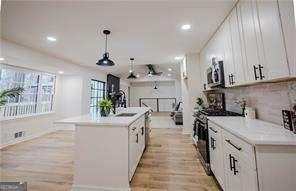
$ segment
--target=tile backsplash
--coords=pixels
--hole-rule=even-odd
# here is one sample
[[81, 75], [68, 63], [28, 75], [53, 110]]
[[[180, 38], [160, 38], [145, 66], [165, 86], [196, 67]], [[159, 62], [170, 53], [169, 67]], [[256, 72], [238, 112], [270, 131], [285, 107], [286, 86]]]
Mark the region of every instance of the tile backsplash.
[[240, 106], [234, 102], [243, 98], [247, 101], [247, 106], [252, 107], [256, 109], [256, 117], [259, 119], [281, 125], [283, 125], [282, 112], [283, 109], [291, 110], [296, 103], [296, 80], [286, 82], [266, 83], [243, 87], [228, 88], [221, 91], [225, 93], [226, 105], [227, 110], [241, 112]]

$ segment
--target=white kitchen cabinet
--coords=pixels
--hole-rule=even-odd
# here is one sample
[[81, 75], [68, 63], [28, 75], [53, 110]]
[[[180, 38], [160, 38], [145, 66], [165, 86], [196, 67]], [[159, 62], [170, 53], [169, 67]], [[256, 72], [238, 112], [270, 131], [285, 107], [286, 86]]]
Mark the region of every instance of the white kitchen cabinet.
[[238, 139], [227, 132], [223, 130], [223, 151], [224, 151], [223, 155], [223, 159], [225, 174], [225, 190], [230, 191], [257, 191], [258, 189], [257, 176], [254, 151], [252, 146]]
[[233, 52], [231, 35], [230, 26], [230, 20], [231, 19], [227, 18], [224, 23], [221, 27], [221, 37], [223, 40], [224, 59], [223, 60], [224, 71], [225, 81], [225, 87], [230, 87], [234, 85], [235, 70], [234, 63], [234, 56]]
[[[290, 75], [295, 77], [296, 75], [296, 53], [295, 55], [296, 49], [296, 26], [295, 20], [294, 20], [290, 18], [295, 18], [296, 15], [293, 9], [293, 0], [289, 0], [281, 1], [283, 0], [279, 1], [278, 0], [279, 6], [280, 16], [282, 23], [284, 38], [288, 60], [289, 67], [290, 71]], [[294, 1], [294, 7], [295, 5], [296, 1], [295, 3]]]
[[259, 29], [257, 29], [257, 34], [262, 36], [261, 37], [262, 42], [259, 42], [260, 58], [260, 62], [263, 68], [258, 69], [260, 77], [260, 71], [262, 71], [265, 80], [271, 80], [281, 78], [289, 77], [290, 73], [288, 66], [287, 59], [281, 23], [278, 6], [278, 1], [255, 1], [256, 5], [258, 17], [259, 25]]
[[236, 6], [230, 14], [229, 17], [230, 34], [231, 40], [232, 49], [233, 61], [234, 72], [233, 77], [233, 85], [240, 85], [244, 83], [246, 78], [245, 75], [246, 66], [245, 68], [246, 61], [242, 43], [242, 34], [240, 33], [238, 17], [237, 10]]
[[222, 189], [225, 189], [224, 180], [224, 170], [223, 165], [224, 167], [223, 160], [220, 159], [223, 158], [222, 137], [221, 138], [222, 135], [221, 128], [210, 122], [209, 123], [209, 140], [210, 160], [210, 164], [211, 170], [214, 174]]
[[262, 42], [260, 33], [256, 32], [256, 29], [259, 29], [259, 23], [257, 11], [256, 7], [256, 3], [253, 1], [240, 1], [237, 5], [238, 21], [239, 27], [239, 31], [242, 37], [242, 43], [244, 52], [245, 62], [246, 67], [245, 70], [245, 83], [254, 82], [260, 79], [259, 72], [257, 68], [260, 66], [264, 66], [266, 64], [260, 62], [260, 57], [259, 53], [260, 53], [259, 45]]
[[[211, 57], [216, 57], [220, 60], [223, 60], [224, 67], [225, 85], [227, 87], [250, 84], [255, 82], [266, 81], [274, 81], [294, 77], [296, 76], [296, 57], [295, 53], [296, 49], [296, 30], [294, 21], [293, 4], [292, 0], [282, 1], [240, 0], [233, 9], [220, 27], [200, 53], [200, 60], [203, 72], [202, 74], [203, 82], [206, 85], [206, 68], [211, 65]], [[208, 86], [206, 89], [210, 89]]]
[[[295, 162], [296, 154], [296, 138], [294, 134], [280, 126], [258, 120], [248, 120], [241, 117], [209, 117], [209, 129], [210, 155], [211, 169], [222, 188], [226, 191], [294, 191], [296, 186], [296, 166]], [[222, 173], [225, 176], [221, 176], [219, 166], [223, 168]], [[215, 144], [211, 143], [211, 136], [215, 139]], [[219, 161], [223, 161], [223, 165], [219, 165]], [[223, 153], [219, 155], [219, 150]], [[220, 132], [221, 136], [217, 136]]]
[[207, 64], [206, 53], [207, 49], [202, 49], [204, 50], [200, 52], [200, 64], [201, 70], [200, 70], [203, 88], [203, 90], [207, 90], [208, 89], [207, 84], [207, 75], [206, 77]]
[[145, 119], [143, 116], [136, 121], [132, 123], [129, 127], [129, 180], [131, 180], [141, 158], [145, 148]]
[[133, 123], [129, 128], [129, 179], [131, 180], [135, 171], [137, 166], [138, 154], [138, 145], [137, 141], [138, 137], [138, 128], [136, 123]]

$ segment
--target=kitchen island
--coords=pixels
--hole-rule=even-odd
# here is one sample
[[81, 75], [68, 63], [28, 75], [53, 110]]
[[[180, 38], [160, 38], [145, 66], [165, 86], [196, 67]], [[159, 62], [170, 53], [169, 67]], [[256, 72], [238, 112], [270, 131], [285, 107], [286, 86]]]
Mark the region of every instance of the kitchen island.
[[145, 107], [128, 107], [130, 108], [120, 109], [117, 114], [113, 114], [107, 117], [102, 117], [98, 114], [91, 114], [60, 120], [56, 123], [75, 124], [76, 129], [75, 140], [74, 173], [74, 182], [72, 187], [72, 191], [101, 191], [105, 190], [116, 191], [126, 191], [130, 190], [130, 182], [136, 169], [142, 155], [147, 144], [149, 117], [149, 108]]

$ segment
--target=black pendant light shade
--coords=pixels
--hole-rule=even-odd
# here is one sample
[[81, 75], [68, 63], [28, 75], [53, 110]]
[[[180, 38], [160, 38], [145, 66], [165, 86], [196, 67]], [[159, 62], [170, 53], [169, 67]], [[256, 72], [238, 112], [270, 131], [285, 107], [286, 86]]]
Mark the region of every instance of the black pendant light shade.
[[115, 65], [113, 61], [109, 59], [109, 53], [107, 51], [107, 37], [111, 32], [108, 30], [103, 30], [103, 33], [106, 35], [105, 40], [105, 53], [103, 54], [103, 58], [97, 61], [99, 62], [95, 63], [100, 66], [111, 66]]
[[155, 90], [158, 89], [157, 86], [157, 82], [155, 80], [155, 84], [154, 88]]
[[129, 76], [128, 75], [127, 79], [136, 79], [137, 78], [133, 73], [132, 71]]
[[111, 66], [115, 65], [113, 61], [109, 59], [109, 53], [105, 52], [107, 53], [104, 53], [103, 58], [99, 60], [96, 64], [102, 66]]

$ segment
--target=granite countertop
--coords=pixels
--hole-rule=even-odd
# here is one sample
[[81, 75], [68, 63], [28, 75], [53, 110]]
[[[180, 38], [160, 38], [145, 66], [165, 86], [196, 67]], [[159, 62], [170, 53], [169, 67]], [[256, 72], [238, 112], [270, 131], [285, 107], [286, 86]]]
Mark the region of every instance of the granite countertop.
[[256, 119], [247, 119], [243, 117], [208, 117], [208, 119], [219, 126], [227, 131], [253, 145], [292, 145], [296, 146], [296, 134], [286, 129], [282, 126], [271, 123]]
[[[146, 107], [130, 107], [126, 108], [119, 108], [117, 111], [115, 115], [114, 114], [110, 114], [109, 116], [105, 117], [101, 117], [100, 114], [90, 114], [73, 117], [59, 120], [54, 123], [56, 123], [73, 124], [81, 126], [98, 126], [104, 127], [108, 126], [113, 127], [126, 127], [128, 126], [150, 110], [150, 108]], [[116, 115], [121, 113], [136, 113], [136, 115], [129, 117], [120, 117], [114, 116]]]

